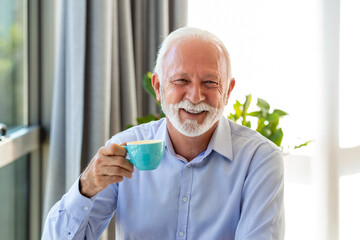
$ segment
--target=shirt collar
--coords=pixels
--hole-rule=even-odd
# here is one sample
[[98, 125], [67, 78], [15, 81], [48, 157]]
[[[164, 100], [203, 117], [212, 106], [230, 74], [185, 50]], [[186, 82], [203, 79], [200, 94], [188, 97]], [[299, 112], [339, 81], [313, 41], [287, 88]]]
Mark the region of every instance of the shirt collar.
[[168, 132], [167, 125], [167, 121], [166, 116], [159, 121], [162, 121], [158, 130], [155, 135], [154, 139], [164, 140], [165, 142], [165, 148], [167, 148], [174, 156], [176, 155], [171, 142]]
[[172, 155], [176, 156], [176, 154], [173, 148], [173, 146], [170, 139], [168, 132], [167, 125], [167, 121], [166, 116], [159, 121], [163, 121], [162, 122], [159, 128], [159, 129], [155, 135], [155, 139], [161, 139], [165, 141], [165, 147]]
[[163, 118], [158, 121], [162, 121], [161, 122], [157, 132], [156, 133], [154, 137], [154, 139], [159, 140], [165, 140], [165, 146], [167, 146], [168, 137], [167, 136], [167, 132], [166, 119], [165, 117]]
[[209, 143], [208, 149], [209, 151], [213, 150], [224, 156], [230, 160], [232, 161], [233, 159], [233, 151], [232, 144], [231, 131], [229, 123], [227, 119], [223, 116], [222, 116], [219, 121], [218, 125], [215, 130]]
[[[213, 150], [227, 158], [232, 161], [233, 159], [233, 153], [232, 144], [231, 131], [229, 123], [227, 119], [223, 115], [219, 121], [218, 125], [215, 130], [209, 143], [207, 150], [205, 151], [205, 155], [207, 155]], [[175, 154], [167, 130], [167, 123], [166, 118], [163, 118], [161, 125], [155, 136], [155, 139], [165, 139], [165, 147], [167, 147], [169, 151]]]

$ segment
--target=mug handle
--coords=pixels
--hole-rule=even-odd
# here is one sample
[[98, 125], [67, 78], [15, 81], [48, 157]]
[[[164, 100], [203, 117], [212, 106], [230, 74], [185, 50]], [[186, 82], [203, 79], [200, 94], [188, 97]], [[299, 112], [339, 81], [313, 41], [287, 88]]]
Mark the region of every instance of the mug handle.
[[[131, 163], [134, 165], [134, 164], [131, 160], [130, 158], [126, 158], [125, 156], [125, 160], [126, 159]], [[128, 147], [126, 145], [122, 145], [122, 147], [124, 147], [128, 153]]]

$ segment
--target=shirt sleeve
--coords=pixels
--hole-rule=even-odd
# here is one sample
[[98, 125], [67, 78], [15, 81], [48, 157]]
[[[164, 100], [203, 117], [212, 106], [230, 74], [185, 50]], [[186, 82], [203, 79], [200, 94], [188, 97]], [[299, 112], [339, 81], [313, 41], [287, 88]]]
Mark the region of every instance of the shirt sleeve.
[[285, 223], [284, 218], [284, 202], [283, 197], [284, 193], [283, 164], [282, 154], [279, 150], [274, 150], [265, 156], [259, 150], [254, 156], [254, 158], [245, 181], [242, 194], [241, 209], [241, 216], [237, 228], [235, 239], [248, 240], [280, 240], [284, 239], [284, 228]]
[[42, 239], [98, 239], [109, 223], [116, 209], [117, 191], [117, 184], [112, 184], [108, 186], [102, 191], [93, 197], [92, 198], [88, 198], [82, 195], [79, 191], [79, 177], [77, 180], [67, 193], [63, 196], [61, 200], [54, 205], [49, 212], [44, 225]]

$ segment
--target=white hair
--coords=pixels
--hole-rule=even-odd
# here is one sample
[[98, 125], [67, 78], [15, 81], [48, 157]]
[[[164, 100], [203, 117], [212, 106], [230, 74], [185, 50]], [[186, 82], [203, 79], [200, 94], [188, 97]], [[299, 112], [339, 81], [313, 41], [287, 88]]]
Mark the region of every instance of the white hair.
[[214, 34], [202, 29], [191, 27], [182, 27], [172, 32], [166, 37], [161, 46], [158, 52], [155, 66], [154, 71], [158, 76], [160, 80], [160, 85], [163, 80], [163, 71], [164, 63], [163, 61], [166, 54], [169, 50], [174, 42], [178, 40], [196, 40], [194, 39], [200, 40], [206, 43], [212, 43], [216, 45], [219, 49], [225, 60], [226, 67], [227, 69], [226, 80], [229, 84], [231, 76], [232, 78], [231, 70], [230, 55], [223, 42]]

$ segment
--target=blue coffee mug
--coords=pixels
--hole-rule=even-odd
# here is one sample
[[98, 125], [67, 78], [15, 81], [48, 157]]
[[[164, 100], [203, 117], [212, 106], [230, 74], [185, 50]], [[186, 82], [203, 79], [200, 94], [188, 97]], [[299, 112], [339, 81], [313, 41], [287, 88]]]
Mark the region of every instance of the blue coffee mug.
[[139, 170], [153, 170], [157, 168], [161, 162], [164, 154], [165, 141], [161, 140], [142, 140], [140, 141], [127, 142], [127, 146], [123, 146], [127, 151], [129, 155], [130, 159], [127, 159]]

